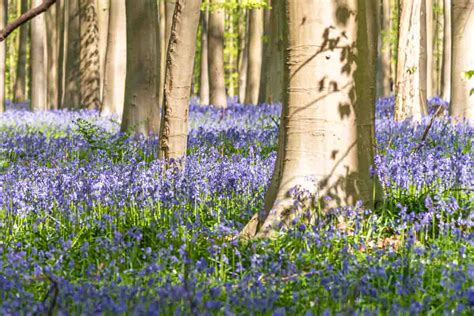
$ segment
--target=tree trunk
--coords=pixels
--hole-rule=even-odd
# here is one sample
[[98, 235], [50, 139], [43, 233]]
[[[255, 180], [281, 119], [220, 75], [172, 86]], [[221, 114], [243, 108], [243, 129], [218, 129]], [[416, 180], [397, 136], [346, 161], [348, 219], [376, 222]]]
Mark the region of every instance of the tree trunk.
[[452, 0], [451, 16], [452, 26], [452, 60], [451, 83], [451, 100], [450, 115], [459, 120], [465, 120], [471, 124], [474, 124], [474, 93], [472, 93], [474, 86], [474, 77], [467, 79], [463, 72], [474, 71], [474, 42], [473, 38], [474, 30], [474, 0]]
[[[272, 52], [270, 44], [271, 32], [271, 17], [272, 11], [267, 8], [264, 12], [263, 32], [262, 41], [263, 46], [262, 51], [262, 59], [261, 76], [259, 88], [259, 103], [267, 103], [267, 96], [269, 73], [268, 73], [270, 65]], [[272, 5], [271, 0], [269, 2], [270, 7]]]
[[434, 91], [435, 91], [434, 79], [435, 69], [434, 41], [434, 27], [433, 10], [434, 0], [426, 0], [426, 57], [427, 55], [426, 62], [427, 65], [426, 70], [427, 70], [426, 77], [426, 96], [431, 97], [435, 95]]
[[[338, 1], [307, 0], [303, 2], [298, 0], [287, 0], [286, 5], [286, 18], [284, 24], [284, 39], [286, 50], [285, 85], [279, 140], [279, 151], [270, 186], [265, 196], [264, 211], [254, 216], [241, 233], [241, 237], [271, 237], [278, 229], [288, 227], [294, 219], [304, 219], [307, 214], [315, 211], [318, 198], [323, 204], [323, 209], [351, 205], [362, 199], [368, 208], [373, 206], [374, 180], [370, 177], [369, 168], [373, 161], [375, 102], [375, 64], [377, 52], [376, 0], [350, 0], [342, 4]], [[324, 196], [330, 197], [331, 201], [323, 200]]]
[[104, 85], [104, 93], [102, 113], [107, 115], [113, 113], [122, 115], [123, 111], [125, 82], [126, 75], [127, 47], [126, 19], [125, 6], [125, 0], [113, 0], [110, 4], [110, 12], [107, 41], [106, 59]]
[[270, 20], [271, 33], [270, 38], [271, 53], [270, 60], [270, 65], [268, 71], [268, 78], [266, 96], [266, 102], [268, 103], [281, 102], [283, 90], [285, 89], [284, 84], [284, 56], [283, 29], [281, 21], [285, 20], [284, 10], [279, 7], [284, 7], [284, 2], [280, 1], [272, 1], [272, 10]]
[[400, 121], [410, 118], [414, 120], [421, 120], [422, 116], [427, 114], [426, 101], [426, 52], [423, 48], [426, 43], [423, 31], [426, 25], [424, 18], [424, 1], [420, 0], [402, 0], [401, 3], [400, 27], [398, 43], [397, 81], [396, 85], [395, 102], [395, 120]]
[[126, 0], [126, 21], [127, 43], [127, 57], [124, 106], [121, 130], [124, 131], [132, 130], [136, 133], [140, 133], [147, 135], [150, 133], [159, 134], [160, 117], [158, 101], [159, 62], [158, 47], [158, 14], [156, 1], [146, 1]]
[[94, 110], [100, 110], [101, 106], [100, 99], [100, 63], [99, 40], [98, 20], [97, 11], [95, 0], [80, 0], [80, 34], [81, 38], [80, 49], [80, 83], [81, 105], [86, 108]]
[[[47, 110], [47, 69], [46, 28], [45, 15], [41, 14], [32, 19], [31, 24], [31, 55], [30, 57], [31, 61], [32, 77], [31, 106], [32, 110]], [[42, 0], [32, 0], [32, 7], [36, 7], [42, 3]]]
[[238, 64], [239, 72], [239, 83], [238, 81], [239, 89], [239, 96], [238, 94], [239, 103], [244, 103], [245, 99], [246, 87], [247, 80], [248, 60], [248, 38], [247, 34], [248, 22], [248, 17], [246, 9], [241, 15], [243, 21], [239, 25], [239, 60]]
[[200, 75], [200, 105], [209, 105], [209, 80], [208, 57], [208, 22], [209, 12], [207, 9], [201, 13], [202, 28], [201, 31], [201, 52]]
[[58, 109], [58, 82], [58, 72], [59, 44], [59, 35], [57, 25], [58, 12], [57, 11], [57, 6], [53, 5], [49, 10], [45, 12], [46, 27], [47, 33], [47, 70], [47, 83], [48, 81], [47, 90], [47, 109]]
[[442, 62], [441, 85], [441, 92], [443, 100], [450, 102], [451, 84], [451, 60], [452, 48], [451, 25], [451, 0], [444, 0], [443, 5], [443, 55]]
[[67, 108], [78, 109], [81, 105], [80, 80], [80, 67], [81, 45], [80, 27], [79, 6], [79, 0], [70, 0], [65, 2], [65, 36], [64, 40], [65, 50], [64, 94], [63, 99], [63, 104], [62, 108]]
[[177, 0], [173, 18], [172, 30], [170, 36], [167, 60], [162, 117], [160, 135], [160, 144], [159, 157], [166, 159], [177, 159], [186, 156], [189, 102], [193, 72], [196, 47], [196, 37], [199, 24], [201, 0]]
[[223, 108], [227, 107], [227, 101], [225, 85], [224, 54], [224, 42], [225, 12], [222, 6], [225, 1], [223, 0], [210, 0], [211, 7], [211, 11], [209, 15], [208, 46], [209, 56], [208, 54], [209, 62], [210, 99], [210, 104], [211, 104], [217, 107]]
[[102, 104], [104, 94], [105, 74], [105, 65], [107, 49], [108, 37], [108, 29], [109, 23], [110, 7], [111, 3], [116, 2], [116, 0], [96, 0], [97, 15], [99, 35], [99, 48], [100, 70], [100, 103]]
[[381, 89], [378, 95], [381, 96], [389, 96], [391, 93], [391, 74], [390, 70], [391, 56], [390, 41], [391, 23], [390, 4], [390, 0], [382, 0], [381, 28], [381, 32], [379, 35], [381, 42], [380, 67], [380, 79], [378, 83]]
[[158, 100], [160, 108], [162, 104], [164, 91], [164, 87], [166, 66], [166, 56], [167, 52], [166, 50], [167, 46], [166, 31], [166, 8], [165, 1], [159, 0], [159, 52], [160, 56], [159, 61], [160, 68], [159, 87], [159, 100]]
[[[0, 113], [5, 111], [5, 87], [6, 79], [5, 81], [6, 75], [6, 41], [2, 41], [0, 44]], [[7, 24], [8, 14], [8, 0], [1, 0], [0, 7], [0, 29], [3, 30]]]
[[258, 99], [260, 86], [262, 59], [262, 52], [263, 44], [262, 46], [263, 26], [263, 10], [260, 8], [250, 9], [249, 28], [249, 42], [247, 79], [245, 104], [258, 104]]
[[[26, 101], [27, 97], [26, 92], [26, 65], [28, 38], [28, 25], [21, 25], [19, 33], [18, 59], [17, 63], [16, 76], [14, 87], [14, 102], [22, 102]], [[28, 0], [21, 0], [21, 14], [25, 13], [28, 9]]]
[[63, 104], [63, 97], [65, 82], [64, 83], [65, 63], [66, 50], [65, 43], [65, 35], [66, 31], [65, 24], [66, 20], [65, 15], [65, 5], [63, 0], [59, 0], [56, 4], [56, 8], [57, 16], [56, 23], [57, 23], [56, 27], [58, 31], [58, 61], [57, 78], [58, 92], [57, 107], [61, 108]]

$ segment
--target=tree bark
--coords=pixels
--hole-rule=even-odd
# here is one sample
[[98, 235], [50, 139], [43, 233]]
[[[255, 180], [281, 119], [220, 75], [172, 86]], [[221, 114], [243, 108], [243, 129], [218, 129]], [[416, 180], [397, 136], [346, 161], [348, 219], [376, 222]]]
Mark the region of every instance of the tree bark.
[[127, 43], [127, 56], [124, 106], [121, 130], [126, 131], [132, 130], [136, 133], [140, 133], [147, 135], [150, 133], [159, 134], [160, 118], [158, 96], [159, 67], [158, 40], [158, 11], [156, 1], [144, 1], [126, 0], [126, 21]]
[[434, 79], [435, 69], [434, 43], [434, 27], [433, 10], [434, 0], [426, 0], [426, 57], [427, 55], [426, 62], [427, 65], [426, 70], [426, 96], [431, 97], [435, 95], [434, 91], [435, 91]]
[[104, 93], [102, 113], [107, 115], [114, 113], [121, 116], [123, 112], [125, 83], [126, 74], [127, 48], [126, 18], [125, 7], [125, 0], [113, 0], [110, 4], [110, 13], [108, 30], [105, 72], [104, 85]]
[[[26, 92], [26, 65], [28, 37], [28, 26], [23, 24], [20, 28], [19, 36], [18, 57], [15, 81], [14, 88], [14, 102], [22, 102], [26, 101], [27, 97]], [[28, 0], [21, 0], [21, 13], [24, 14], [28, 9]]]
[[105, 65], [107, 50], [108, 36], [108, 32], [110, 9], [110, 5], [117, 0], [96, 0], [97, 16], [98, 21], [99, 39], [99, 47], [100, 69], [100, 103], [102, 104], [104, 94], [105, 74]]
[[423, 0], [401, 0], [400, 26], [398, 44], [397, 80], [395, 98], [395, 120], [400, 121], [407, 119], [421, 120], [422, 116], [427, 114], [426, 99], [426, 52], [424, 49], [426, 43], [423, 31], [426, 25], [424, 18], [425, 14]]
[[[373, 161], [375, 102], [375, 64], [377, 52], [376, 0], [325, 1], [315, 0], [287, 0], [286, 5], [286, 18], [284, 24], [284, 41], [286, 49], [285, 86], [280, 130], [278, 155], [270, 186], [265, 196], [264, 211], [254, 216], [241, 233], [241, 237], [272, 237], [279, 229], [289, 227], [294, 219], [312, 217], [319, 199], [323, 209], [351, 205], [360, 199], [369, 207], [373, 206], [374, 180], [370, 177], [369, 168]], [[296, 187], [301, 192], [298, 198], [292, 192]], [[331, 201], [323, 200], [324, 195], [330, 197]]]
[[[0, 42], [0, 113], [5, 111], [5, 81], [6, 75], [5, 77], [6, 71], [6, 45], [5, 41]], [[0, 27], [2, 31], [7, 24], [8, 14], [8, 0], [1, 0], [0, 7]]]
[[159, 52], [160, 56], [159, 63], [160, 67], [159, 88], [159, 99], [158, 101], [161, 109], [163, 99], [164, 89], [164, 85], [165, 79], [167, 46], [166, 31], [166, 6], [164, 0], [159, 0]]
[[451, 84], [451, 61], [452, 47], [451, 24], [451, 0], [444, 0], [443, 3], [443, 55], [442, 62], [441, 85], [441, 92], [443, 100], [450, 102]]
[[284, 6], [284, 2], [280, 1], [272, 1], [272, 10], [270, 20], [271, 35], [270, 36], [270, 44], [271, 48], [270, 65], [268, 69], [268, 73], [266, 97], [266, 102], [269, 103], [281, 102], [283, 90], [285, 89], [284, 84], [284, 54], [283, 29], [281, 21], [285, 20], [284, 11], [280, 7]]
[[222, 108], [227, 107], [227, 99], [225, 85], [224, 56], [224, 40], [225, 12], [222, 6], [224, 4], [224, 0], [210, 0], [211, 10], [209, 17], [208, 43], [209, 57], [209, 70], [210, 92], [210, 104]]
[[474, 34], [474, 0], [452, 0], [451, 15], [452, 13], [452, 49], [451, 94], [451, 102], [450, 113], [453, 118], [460, 120], [465, 120], [471, 124], [474, 124], [474, 94], [470, 92], [474, 89], [474, 78], [467, 79], [463, 74], [465, 71], [474, 71], [474, 43], [472, 34]]
[[[30, 57], [31, 61], [32, 77], [31, 106], [32, 110], [47, 110], [47, 61], [46, 38], [46, 24], [44, 15], [38, 15], [31, 21], [31, 55]], [[42, 0], [32, 0], [32, 6], [36, 7], [42, 4]]]
[[262, 53], [263, 45], [262, 41], [263, 31], [263, 10], [260, 8], [250, 9], [249, 17], [249, 42], [247, 79], [245, 104], [257, 104], [259, 95], [261, 75], [262, 59]]
[[65, 47], [65, 52], [64, 91], [62, 108], [78, 109], [81, 107], [80, 78], [80, 66], [81, 48], [80, 27], [79, 0], [70, 0], [65, 2], [65, 37], [64, 41]]
[[201, 13], [201, 47], [200, 80], [200, 105], [209, 105], [209, 79], [208, 56], [208, 22], [209, 12], [207, 9]]
[[390, 41], [391, 23], [390, 4], [390, 0], [382, 0], [381, 28], [381, 32], [379, 36], [381, 42], [380, 67], [380, 76], [378, 82], [380, 86], [380, 90], [377, 96], [389, 96], [391, 93], [391, 73], [390, 69], [391, 57]]
[[58, 92], [59, 94], [58, 85], [58, 76], [59, 40], [58, 36], [59, 36], [57, 25], [58, 12], [57, 11], [57, 6], [52, 6], [49, 10], [45, 12], [46, 27], [47, 41], [47, 70], [47, 83], [48, 81], [47, 90], [47, 109], [58, 109]]
[[239, 103], [244, 103], [245, 99], [247, 78], [248, 62], [248, 38], [247, 34], [248, 22], [248, 17], [247, 12], [245, 9], [241, 16], [243, 21], [239, 25], [239, 59], [238, 63], [239, 73], [239, 79], [238, 83], [239, 87], [239, 96], [238, 94]]
[[160, 144], [159, 157], [166, 159], [177, 159], [186, 156], [189, 103], [196, 46], [196, 37], [199, 24], [201, 0], [177, 0], [173, 17], [172, 32], [171, 30], [167, 59], [167, 63], [165, 84], [160, 135]]

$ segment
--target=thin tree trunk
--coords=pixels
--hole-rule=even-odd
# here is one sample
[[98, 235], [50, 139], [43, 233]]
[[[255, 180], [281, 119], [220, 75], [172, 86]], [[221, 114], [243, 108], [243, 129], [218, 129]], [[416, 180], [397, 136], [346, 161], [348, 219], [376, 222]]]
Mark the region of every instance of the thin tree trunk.
[[452, 48], [451, 25], [451, 0], [444, 0], [443, 5], [443, 55], [442, 62], [441, 85], [442, 97], [445, 101], [450, 102], [451, 84], [451, 60]]
[[63, 98], [65, 83], [64, 79], [65, 67], [65, 59], [66, 53], [65, 36], [66, 30], [65, 26], [66, 20], [65, 5], [64, 0], [60, 0], [56, 3], [57, 9], [56, 7], [57, 13], [56, 27], [58, 31], [58, 67], [57, 71], [58, 91], [58, 95], [57, 104], [58, 108], [61, 108], [63, 104]]
[[245, 99], [246, 87], [247, 80], [248, 60], [248, 38], [247, 34], [248, 22], [248, 17], [246, 9], [241, 15], [243, 21], [239, 24], [239, 60], [238, 64], [239, 72], [239, 93], [238, 97], [239, 99], [239, 103], [244, 103]]
[[209, 12], [207, 9], [201, 13], [202, 28], [201, 31], [201, 47], [200, 80], [200, 104], [205, 105], [209, 105], [209, 79], [208, 56], [208, 22]]
[[165, 79], [167, 46], [166, 31], [166, 6], [164, 0], [159, 0], [159, 51], [160, 57], [159, 62], [160, 66], [159, 89], [159, 104], [161, 109], [163, 99], [164, 89], [164, 85]]
[[474, 30], [474, 0], [452, 0], [451, 16], [452, 26], [452, 60], [451, 83], [451, 100], [450, 115], [459, 120], [465, 120], [471, 124], [474, 124], [474, 93], [472, 93], [474, 86], [474, 78], [469, 79], [464, 76], [464, 72], [470, 71], [474, 71], [474, 42], [473, 38]]
[[210, 97], [210, 104], [214, 105], [214, 106], [223, 108], [227, 107], [227, 101], [225, 85], [224, 54], [224, 42], [225, 12], [222, 6], [225, 0], [210, 0], [211, 10], [209, 17], [208, 44], [209, 56], [208, 54], [209, 62]]
[[281, 1], [272, 1], [272, 11], [270, 19], [271, 34], [270, 39], [271, 52], [270, 61], [270, 66], [268, 70], [268, 80], [266, 96], [266, 102], [268, 103], [281, 102], [283, 91], [287, 87], [284, 87], [284, 50], [285, 50], [283, 38], [284, 37], [282, 23], [281, 23], [285, 18], [284, 10], [280, 8], [286, 5]]
[[80, 84], [81, 106], [89, 109], [100, 110], [101, 106], [100, 97], [100, 63], [99, 40], [98, 20], [96, 4], [95, 0], [80, 0], [80, 35], [81, 39], [80, 48]]
[[226, 78], [227, 88], [227, 96], [233, 97], [237, 94], [235, 93], [236, 89], [236, 85], [234, 77], [234, 73], [236, 72], [236, 59], [235, 57], [236, 53], [234, 33], [235, 33], [234, 28], [234, 22], [233, 17], [234, 13], [230, 10], [227, 10], [226, 13], [227, 17], [226, 18], [227, 23], [226, 24], [227, 29], [226, 33], [230, 35], [225, 39], [224, 46], [228, 45], [227, 56], [224, 60], [225, 60], [225, 67], [227, 79]]
[[[30, 55], [31, 63], [32, 75], [31, 108], [34, 110], [47, 110], [47, 61], [46, 38], [46, 28], [45, 15], [37, 15], [31, 22], [31, 57]], [[37, 7], [43, 2], [40, 0], [32, 0], [32, 7]]]
[[[262, 59], [261, 75], [259, 91], [259, 103], [266, 103], [267, 101], [268, 82], [269, 69], [271, 61], [271, 54], [272, 56], [270, 37], [271, 39], [271, 18], [272, 12], [270, 9], [266, 8], [264, 12], [263, 32], [262, 41], [263, 46], [262, 53]], [[270, 7], [272, 5], [271, 0], [269, 2]]]
[[68, 108], [77, 109], [81, 107], [80, 72], [81, 40], [80, 29], [79, 0], [70, 0], [65, 2], [65, 37], [64, 41], [65, 49], [65, 70], [64, 74], [65, 78], [63, 102], [62, 108]]
[[127, 40], [126, 25], [125, 0], [113, 0], [110, 4], [110, 13], [108, 30], [105, 72], [104, 85], [104, 94], [102, 112], [105, 115], [114, 113], [121, 116], [123, 112], [126, 71], [127, 53]]
[[435, 86], [433, 83], [434, 79], [435, 71], [435, 67], [434, 42], [434, 29], [433, 10], [434, 0], [426, 0], [426, 57], [427, 71], [426, 78], [427, 76], [426, 87], [426, 94], [428, 98], [434, 96]]
[[379, 96], [389, 96], [391, 93], [391, 72], [390, 68], [391, 58], [390, 37], [389, 35], [391, 31], [391, 23], [390, 4], [390, 0], [382, 0], [382, 12], [381, 33], [379, 36], [381, 39], [381, 61], [380, 65], [381, 77], [382, 77], [380, 82], [381, 86], [381, 90]]
[[[20, 27], [19, 40], [18, 53], [18, 57], [16, 73], [16, 78], [14, 88], [14, 102], [25, 102], [27, 97], [26, 92], [26, 65], [28, 38], [28, 25], [23, 25]], [[21, 14], [25, 13], [28, 9], [28, 0], [21, 0]]]
[[160, 117], [158, 101], [159, 62], [158, 45], [158, 11], [156, 1], [146, 1], [126, 0], [126, 20], [127, 42], [127, 58], [124, 107], [121, 130], [126, 131], [132, 130], [136, 133], [140, 133], [146, 135], [150, 133], [159, 134]]
[[[285, 89], [280, 131], [278, 156], [270, 185], [265, 198], [264, 212], [255, 215], [241, 233], [241, 237], [272, 237], [277, 230], [290, 226], [294, 219], [307, 219], [316, 208], [318, 198], [325, 208], [352, 205], [361, 200], [370, 208], [374, 203], [373, 196], [375, 181], [370, 177], [369, 168], [373, 161], [375, 102], [375, 64], [377, 52], [376, 0], [352, 0], [340, 5], [338, 1], [305, 0], [287, 0], [286, 5], [286, 18], [284, 24], [284, 38], [286, 50]], [[352, 13], [345, 15], [335, 14], [341, 10]], [[323, 196], [329, 196], [331, 201], [323, 201]], [[328, 46], [335, 42], [339, 44], [335, 47]], [[301, 191], [299, 199], [294, 196]]]
[[100, 101], [102, 105], [104, 93], [105, 73], [105, 65], [107, 49], [108, 38], [108, 32], [110, 9], [110, 5], [117, 0], [96, 0], [97, 16], [98, 21], [99, 39], [99, 47], [100, 69]]
[[172, 32], [171, 30], [167, 59], [167, 64], [163, 105], [163, 111], [160, 134], [160, 144], [159, 157], [166, 159], [177, 159], [186, 155], [189, 102], [193, 72], [193, 64], [195, 56], [196, 46], [196, 37], [199, 24], [201, 0], [188, 1], [184, 0], [177, 0], [173, 17]]
[[263, 16], [263, 10], [260, 8], [250, 9], [249, 17], [249, 50], [247, 78], [245, 104], [257, 104], [260, 85], [262, 61], [262, 56]]
[[46, 25], [47, 35], [47, 57], [48, 55], [47, 64], [47, 80], [48, 84], [47, 89], [47, 109], [58, 109], [58, 75], [59, 41], [58, 37], [59, 35], [57, 25], [57, 18], [58, 13], [57, 10], [57, 6], [52, 6], [49, 10], [45, 12]]
[[423, 1], [419, 0], [402, 0], [401, 3], [400, 27], [398, 45], [397, 80], [395, 99], [395, 120], [400, 121], [410, 118], [414, 120], [421, 120], [422, 116], [427, 114], [426, 103], [426, 52], [423, 48], [425, 45], [425, 39], [423, 29], [426, 24], [424, 18]]
[[[6, 74], [6, 42], [0, 42], [0, 113], [5, 111], [5, 86], [6, 80], [5, 82]], [[1, 0], [0, 7], [0, 29], [3, 30], [7, 24], [8, 14], [8, 0]]]

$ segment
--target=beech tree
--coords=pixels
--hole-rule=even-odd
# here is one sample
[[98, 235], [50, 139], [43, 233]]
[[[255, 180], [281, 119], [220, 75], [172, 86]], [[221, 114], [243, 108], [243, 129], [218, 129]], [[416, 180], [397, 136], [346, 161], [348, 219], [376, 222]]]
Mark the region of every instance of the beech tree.
[[[26, 101], [26, 69], [27, 57], [28, 31], [28, 25], [22, 25], [19, 30], [19, 35], [18, 58], [16, 72], [14, 87], [14, 102], [22, 102]], [[28, 11], [28, 0], [21, 0], [21, 13], [23, 14]]]
[[451, 83], [451, 102], [450, 113], [453, 117], [461, 120], [466, 119], [469, 123], [474, 124], [474, 93], [472, 93], [474, 86], [474, 77], [465, 76], [465, 72], [474, 71], [474, 42], [473, 38], [474, 30], [474, 0], [452, 0], [452, 6], [451, 10], [452, 18], [452, 60]]
[[126, 0], [126, 16], [127, 50], [126, 75], [124, 104], [121, 129], [123, 131], [133, 130], [136, 133], [140, 133], [146, 135], [150, 133], [159, 134], [160, 117], [158, 97], [159, 71], [158, 36], [158, 10], [156, 1], [144, 1]]
[[[31, 47], [30, 58], [32, 74], [31, 81], [31, 103], [30, 107], [34, 110], [48, 110], [47, 95], [47, 61], [46, 24], [44, 15], [39, 15], [32, 20], [31, 31]], [[42, 4], [42, 0], [32, 0], [32, 7], [34, 8]]]
[[263, 45], [262, 41], [263, 31], [263, 8], [254, 8], [249, 11], [249, 28], [248, 59], [247, 78], [245, 104], [258, 104], [260, 85], [262, 62], [262, 53]]
[[106, 53], [104, 86], [104, 93], [102, 111], [103, 114], [108, 114], [115, 113], [121, 115], [123, 111], [126, 70], [127, 37], [126, 26], [125, 0], [114, 0], [110, 2], [109, 13], [109, 21]]
[[200, 76], [200, 83], [199, 87], [200, 99], [200, 104], [205, 105], [209, 105], [209, 83], [208, 50], [208, 24], [209, 12], [207, 8], [201, 13], [201, 53]]
[[443, 3], [443, 55], [442, 59], [441, 82], [441, 95], [444, 100], [450, 102], [451, 84], [451, 55], [452, 51], [451, 28], [451, 0], [444, 0]]
[[238, 29], [239, 39], [239, 46], [238, 69], [239, 76], [238, 83], [238, 97], [239, 103], [244, 103], [245, 99], [246, 91], [247, 78], [248, 64], [248, 40], [247, 31], [248, 19], [247, 10], [244, 9], [240, 17], [240, 21]]
[[[304, 219], [306, 211], [315, 208], [318, 200], [324, 210], [331, 207], [352, 205], [361, 199], [370, 208], [374, 203], [373, 195], [377, 182], [369, 175], [369, 167], [373, 161], [375, 101], [375, 64], [377, 52], [376, 0], [325, 1], [315, 0], [288, 0], [285, 7], [280, 7], [285, 13], [284, 27], [285, 59], [285, 89], [283, 93], [283, 107], [280, 126], [278, 154], [272, 178], [265, 198], [263, 212], [256, 213], [241, 233], [241, 237], [271, 237], [281, 226], [286, 227], [296, 218]], [[295, 188], [301, 193], [299, 201], [292, 192]], [[327, 196], [331, 199], [320, 199]]]
[[225, 87], [224, 56], [224, 37], [225, 13], [223, 5], [226, 0], [210, 0], [210, 9], [208, 29], [208, 48], [210, 92], [210, 104], [211, 104], [217, 107], [227, 107], [227, 99]]
[[171, 30], [168, 50], [163, 103], [160, 135], [159, 139], [160, 143], [159, 157], [166, 159], [175, 159], [183, 157], [186, 154], [189, 104], [190, 95], [193, 71], [193, 63], [195, 55], [196, 45], [196, 37], [199, 24], [201, 0], [177, 0], [173, 17], [173, 21]]
[[426, 29], [425, 16], [425, 2], [421, 0], [401, 0], [400, 5], [400, 10], [401, 8], [398, 44], [398, 54], [396, 83], [395, 100], [395, 120], [399, 121], [407, 119], [420, 120], [422, 116], [427, 114], [426, 95], [426, 52], [423, 48], [426, 44], [424, 30]]

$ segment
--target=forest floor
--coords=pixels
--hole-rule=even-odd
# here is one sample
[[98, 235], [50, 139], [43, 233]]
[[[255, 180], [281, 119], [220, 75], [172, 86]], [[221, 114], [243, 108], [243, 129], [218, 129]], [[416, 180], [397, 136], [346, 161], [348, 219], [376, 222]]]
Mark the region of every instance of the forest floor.
[[232, 105], [225, 111], [192, 105], [190, 115], [189, 151], [185, 169], [165, 168], [156, 158], [157, 138], [131, 138], [119, 132], [116, 118], [102, 118], [95, 112], [54, 111], [39, 113], [11, 110], [0, 116], [0, 314], [62, 313], [83, 314], [263, 314], [267, 315], [374, 314], [386, 313], [472, 315], [474, 307], [474, 128], [464, 124], [453, 124], [446, 118], [437, 118], [422, 142], [429, 117], [419, 124], [392, 121], [393, 99], [382, 99], [377, 104], [377, 153], [373, 170], [381, 180], [385, 193], [384, 203], [374, 211], [358, 207], [336, 210], [310, 227], [296, 223], [294, 229], [273, 240], [263, 240], [244, 243], [231, 239], [261, 206], [275, 160], [280, 107], [276, 105], [250, 106]]

